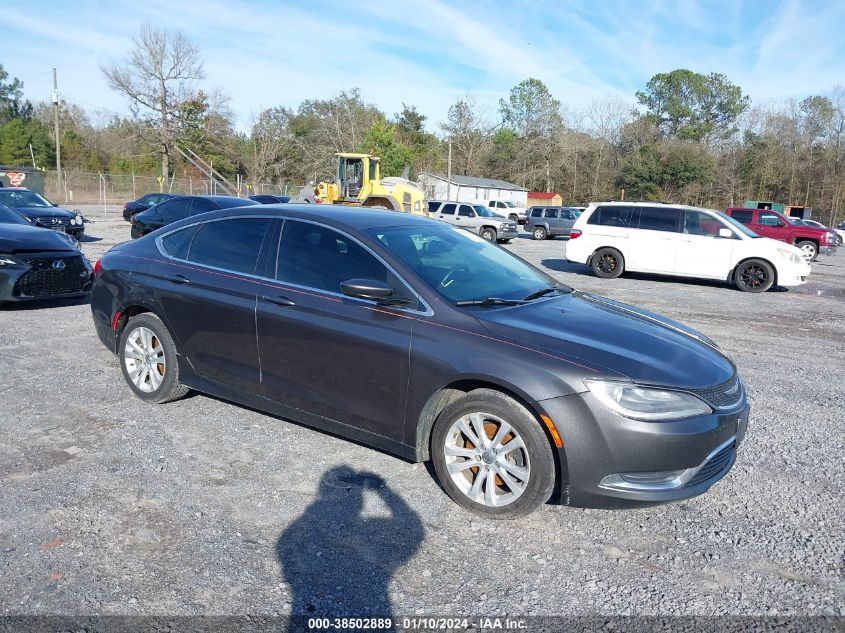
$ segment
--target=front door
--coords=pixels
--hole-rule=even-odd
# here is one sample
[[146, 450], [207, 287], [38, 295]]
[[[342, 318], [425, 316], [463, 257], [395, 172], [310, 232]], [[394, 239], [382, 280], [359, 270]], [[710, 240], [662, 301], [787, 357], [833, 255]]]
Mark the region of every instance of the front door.
[[737, 238], [724, 238], [719, 236], [719, 230], [727, 227], [714, 217], [699, 211], [685, 210], [682, 231], [679, 237], [675, 268], [677, 274], [706, 278], [727, 280], [731, 268], [733, 249], [737, 242]]
[[341, 282], [351, 279], [375, 279], [389, 283], [401, 293], [403, 286], [383, 263], [352, 238], [331, 228], [303, 221], [285, 220], [274, 281], [265, 283], [257, 307], [258, 338], [264, 396], [279, 403], [398, 441], [402, 441], [409, 366], [409, 351], [414, 321], [406, 311], [343, 295], [340, 290]]

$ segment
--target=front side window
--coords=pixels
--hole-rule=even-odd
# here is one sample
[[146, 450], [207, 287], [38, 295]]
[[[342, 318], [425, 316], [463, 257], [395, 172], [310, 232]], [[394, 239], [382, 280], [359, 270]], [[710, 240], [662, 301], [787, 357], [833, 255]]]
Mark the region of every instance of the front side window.
[[495, 297], [505, 299], [520, 299], [542, 288], [563, 286], [549, 276], [507, 251], [487, 242], [474, 234], [450, 225], [416, 227], [402, 226], [368, 229], [367, 233], [377, 239], [407, 266], [420, 276], [433, 290], [451, 301], [464, 301]]
[[461, 205], [458, 211], [458, 215], [462, 217], [473, 217], [474, 213], [471, 207], [467, 205]]
[[686, 210], [684, 213], [684, 220], [682, 232], [686, 234], [718, 237], [720, 229], [726, 228], [721, 222], [709, 214], [698, 211]]
[[201, 213], [213, 211], [217, 209], [216, 205], [210, 201], [206, 199], [202, 198], [195, 198], [194, 197], [190, 212], [192, 216]]
[[542, 217], [543, 212], [543, 208], [533, 208], [531, 212], [531, 217]]
[[190, 214], [191, 202], [191, 198], [178, 198], [163, 204], [158, 210], [158, 214], [163, 221], [172, 222], [185, 218]]
[[731, 212], [730, 217], [739, 222], [743, 224], [751, 224], [753, 221], [753, 217], [754, 211], [749, 209], [750, 210], [735, 210]]
[[639, 229], [652, 230], [666, 232], [677, 232], [681, 214], [680, 210], [672, 208], [652, 207], [641, 207], [640, 212]]
[[368, 279], [386, 282], [397, 288], [389, 277], [387, 268], [358, 243], [347, 236], [329, 228], [293, 220], [285, 220], [277, 264], [276, 278], [280, 281], [340, 294], [342, 282], [352, 279]]
[[619, 227], [627, 228], [629, 226], [634, 207], [612, 205], [614, 206], [603, 206], [596, 209], [588, 219], [587, 224], [595, 225]]
[[191, 243], [188, 255], [188, 261], [246, 274], [254, 274], [261, 246], [271, 223], [271, 219], [261, 218], [240, 218], [234, 219], [208, 222], [200, 226]]
[[758, 224], [768, 226], [778, 227], [781, 221], [780, 217], [775, 214], [760, 211], [759, 214]]

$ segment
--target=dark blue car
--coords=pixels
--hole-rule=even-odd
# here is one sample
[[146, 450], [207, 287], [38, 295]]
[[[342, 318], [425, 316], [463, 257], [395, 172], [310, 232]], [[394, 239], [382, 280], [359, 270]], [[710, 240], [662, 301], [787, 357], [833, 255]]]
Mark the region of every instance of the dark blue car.
[[24, 188], [0, 188], [0, 203], [17, 211], [31, 224], [71, 235], [78, 239], [84, 234], [84, 218], [80, 213], [63, 209], [49, 201], [39, 194]]

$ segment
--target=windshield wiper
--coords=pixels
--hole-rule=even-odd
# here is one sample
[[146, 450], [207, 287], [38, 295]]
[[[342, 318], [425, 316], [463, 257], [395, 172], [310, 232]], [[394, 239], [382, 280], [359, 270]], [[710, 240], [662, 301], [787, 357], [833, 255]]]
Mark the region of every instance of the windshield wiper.
[[558, 291], [564, 293], [571, 292], [571, 289], [567, 289], [558, 287], [546, 287], [530, 294], [524, 297], [522, 301], [528, 302], [554, 292]]
[[512, 305], [519, 305], [524, 303], [524, 301], [519, 299], [508, 299], [493, 297], [490, 297], [481, 299], [456, 301], [454, 305], [459, 306], [489, 306]]

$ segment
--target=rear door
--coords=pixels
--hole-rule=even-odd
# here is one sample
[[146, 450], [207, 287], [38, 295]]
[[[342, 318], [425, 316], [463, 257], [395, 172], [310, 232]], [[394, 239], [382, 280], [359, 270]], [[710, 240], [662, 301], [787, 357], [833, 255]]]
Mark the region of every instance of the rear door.
[[[620, 205], [605, 205], [596, 208], [585, 222], [583, 233], [580, 239], [582, 246], [588, 253], [602, 247], [613, 247], [620, 251], [627, 260], [629, 226], [633, 215], [633, 207]], [[584, 247], [584, 242], [590, 246]]]
[[446, 203], [441, 206], [437, 214], [438, 219], [454, 224], [456, 224], [456, 210], [458, 205], [454, 203]]
[[264, 218], [235, 218], [209, 222], [170, 233], [162, 238], [161, 246], [171, 259], [151, 273], [167, 325], [175, 339], [180, 353], [188, 358], [196, 371], [203, 377], [237, 389], [260, 394], [260, 383], [255, 322], [256, 299], [262, 283], [255, 275], [257, 262], [266, 236], [275, 220]]
[[670, 274], [674, 272], [676, 255], [680, 233], [680, 226], [683, 213], [681, 209], [660, 206], [650, 207], [638, 207], [639, 219], [636, 229], [631, 229], [628, 240], [628, 257], [625, 268], [632, 270]]

